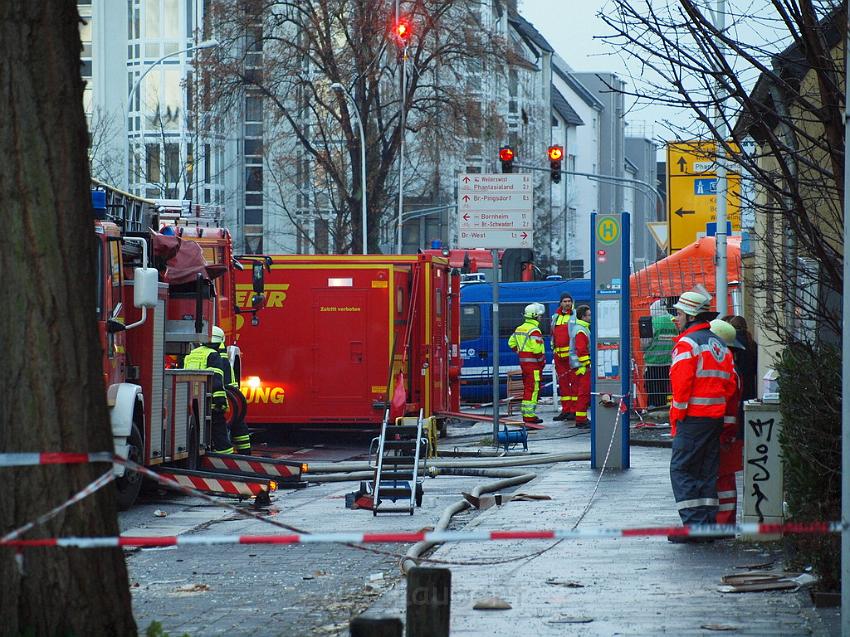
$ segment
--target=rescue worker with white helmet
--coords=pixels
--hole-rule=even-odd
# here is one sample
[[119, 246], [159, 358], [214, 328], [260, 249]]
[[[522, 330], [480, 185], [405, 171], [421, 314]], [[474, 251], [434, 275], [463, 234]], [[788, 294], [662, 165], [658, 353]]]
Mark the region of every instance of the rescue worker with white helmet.
[[523, 394], [521, 406], [521, 411], [524, 422], [537, 424], [544, 422], [536, 414], [536, 407], [539, 394], [541, 374], [545, 364], [545, 352], [543, 336], [539, 324], [546, 311], [545, 307], [540, 303], [531, 303], [524, 308], [524, 322], [518, 326], [508, 341], [509, 348], [518, 353], [523, 382]]
[[211, 341], [195, 348], [185, 356], [183, 363], [183, 369], [207, 370], [214, 372], [212, 379], [212, 389], [211, 424], [213, 449], [218, 453], [233, 454], [234, 450], [230, 442], [224, 413], [227, 408], [227, 398], [225, 388], [225, 381], [229, 374], [229, 362], [223, 360], [218, 351], [220, 345], [224, 340], [224, 332], [219, 326], [213, 326], [212, 331]]
[[[743, 388], [740, 371], [736, 368], [738, 382], [736, 395], [733, 400], [735, 407], [735, 414], [726, 414], [720, 439], [720, 456], [717, 482], [718, 500], [718, 511], [716, 519], [717, 524], [735, 524], [737, 509], [737, 486], [735, 473], [743, 469], [743, 436], [741, 435], [743, 414], [741, 406], [741, 396]], [[711, 331], [723, 340], [730, 350], [744, 349], [743, 345], [738, 339], [735, 327], [722, 319], [713, 319], [710, 324]]]
[[[672, 488], [680, 517], [685, 525], [715, 523], [718, 509], [717, 477], [719, 468], [720, 438], [725, 415], [734, 414], [737, 407], [734, 402], [737, 391], [737, 379], [731, 354], [725, 344], [710, 331], [709, 321], [716, 317], [716, 312], [710, 312], [711, 295], [700, 285], [693, 290], [683, 293], [673, 307], [676, 311], [675, 323], [680, 333], [674, 344], [670, 372], [672, 399], [670, 417], [673, 439], [670, 471]], [[708, 541], [712, 540], [686, 535], [669, 535], [668, 540], [675, 543]]]

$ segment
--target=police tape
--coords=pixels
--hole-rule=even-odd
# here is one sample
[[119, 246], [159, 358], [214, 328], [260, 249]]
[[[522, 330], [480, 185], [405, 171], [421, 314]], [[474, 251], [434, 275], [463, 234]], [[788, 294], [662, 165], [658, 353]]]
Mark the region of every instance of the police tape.
[[21, 453], [0, 453], [0, 467], [8, 467], [63, 464], [112, 463], [114, 459], [114, 452], [95, 452], [89, 453], [67, 452], [35, 452], [29, 453], [23, 452]]
[[699, 525], [675, 527], [557, 529], [550, 530], [477, 531], [431, 531], [376, 533], [354, 533], [346, 532], [305, 534], [301, 533], [274, 535], [191, 535], [148, 537], [76, 537], [0, 540], [0, 545], [15, 548], [57, 547], [87, 549], [127, 547], [134, 548], [198, 545], [243, 544], [247, 545], [270, 544], [322, 544], [326, 543], [371, 544], [414, 543], [420, 542], [449, 543], [500, 541], [521, 541], [587, 539], [606, 539], [669, 536], [678, 536], [708, 539], [733, 535], [743, 535], [748, 537], [773, 536], [780, 534], [826, 534], [842, 532], [841, 522], [812, 522], [779, 524], [747, 523], [732, 525]]

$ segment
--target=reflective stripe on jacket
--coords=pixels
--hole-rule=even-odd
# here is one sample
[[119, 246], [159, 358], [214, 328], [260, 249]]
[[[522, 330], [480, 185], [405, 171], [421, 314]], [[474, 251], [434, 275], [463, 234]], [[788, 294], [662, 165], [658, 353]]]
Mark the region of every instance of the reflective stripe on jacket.
[[570, 349], [570, 323], [574, 321], [574, 313], [562, 313], [560, 307], [557, 312], [551, 317], [552, 343], [553, 357], [564, 359], [569, 357]]
[[511, 349], [519, 354], [519, 360], [520, 364], [543, 364], [545, 361], [545, 350], [543, 338], [538, 321], [531, 319], [526, 319], [524, 323], [517, 327], [515, 331], [508, 340], [508, 344]]
[[723, 342], [711, 332], [707, 322], [701, 322], [693, 325], [680, 334], [673, 347], [670, 377], [672, 392], [672, 403], [670, 411], [670, 424], [679, 422], [686, 416], [723, 419], [736, 413], [735, 399], [738, 381], [731, 354]]
[[224, 362], [217, 351], [205, 345], [202, 345], [193, 349], [184, 359], [183, 368], [188, 369], [206, 370], [215, 372], [212, 381], [212, 397], [226, 400]]
[[588, 322], [576, 319], [573, 323], [572, 345], [570, 351], [570, 360], [571, 368], [576, 369], [585, 366], [590, 366], [589, 343], [590, 345], [590, 326]]

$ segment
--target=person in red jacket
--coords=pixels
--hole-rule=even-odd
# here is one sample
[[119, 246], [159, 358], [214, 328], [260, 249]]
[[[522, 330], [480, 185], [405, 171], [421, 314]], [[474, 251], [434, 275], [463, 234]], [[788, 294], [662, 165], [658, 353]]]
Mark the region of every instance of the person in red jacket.
[[[674, 344], [670, 372], [672, 395], [670, 418], [673, 440], [670, 469], [671, 483], [681, 521], [686, 525], [715, 523], [718, 509], [717, 476], [719, 468], [720, 438], [725, 416], [736, 412], [737, 406], [734, 402], [738, 384], [731, 353], [723, 342], [710, 331], [709, 323], [718, 313], [710, 311], [711, 296], [701, 285], [681, 295], [674, 307], [676, 311], [675, 323], [680, 333]], [[667, 539], [672, 542], [698, 542], [712, 539], [683, 535], [670, 535]]]
[[575, 418], [575, 404], [576, 398], [573, 386], [574, 382], [574, 376], [570, 364], [570, 323], [575, 320], [573, 309], [573, 298], [567, 291], [561, 294], [558, 309], [552, 317], [550, 322], [552, 339], [553, 362], [560, 399], [560, 413], [553, 418], [557, 421], [570, 420]]
[[[720, 456], [717, 482], [718, 500], [719, 505], [716, 520], [718, 524], [735, 524], [737, 516], [737, 493], [736, 472], [743, 470], [743, 439], [741, 423], [743, 415], [740, 405], [744, 386], [744, 380], [736, 360], [735, 365], [738, 381], [737, 391], [733, 401], [735, 409], [734, 414], [725, 414], [723, 429], [720, 439]], [[744, 350], [745, 346], [738, 340], [735, 327], [725, 320], [716, 319], [710, 322], [711, 331], [722, 339], [732, 353], [734, 359], [737, 352]]]
[[588, 305], [580, 305], [576, 310], [576, 318], [573, 328], [573, 337], [571, 342], [570, 357], [572, 372], [574, 376], [573, 391], [576, 397], [575, 408], [576, 428], [589, 428], [588, 409], [590, 402], [591, 385], [590, 332], [591, 310]]

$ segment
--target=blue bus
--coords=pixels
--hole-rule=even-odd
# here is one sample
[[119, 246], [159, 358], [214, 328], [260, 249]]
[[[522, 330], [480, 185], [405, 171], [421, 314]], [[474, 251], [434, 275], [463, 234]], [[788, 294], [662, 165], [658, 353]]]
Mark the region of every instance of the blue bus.
[[[545, 341], [547, 365], [543, 375], [543, 394], [551, 395], [552, 356], [549, 323], [551, 315], [556, 312], [562, 292], [570, 292], [574, 301], [574, 307], [591, 301], [591, 281], [587, 279], [565, 280], [564, 279], [503, 283], [499, 283], [499, 367], [502, 398], [506, 395], [505, 381], [507, 372], [519, 369], [517, 354], [508, 348], [507, 340], [519, 324], [523, 323], [523, 312], [526, 305], [533, 302], [540, 302], [548, 309], [541, 326]], [[466, 402], [489, 402], [492, 398], [492, 283], [468, 283], [461, 286], [460, 349], [463, 362], [461, 373], [461, 399]]]

